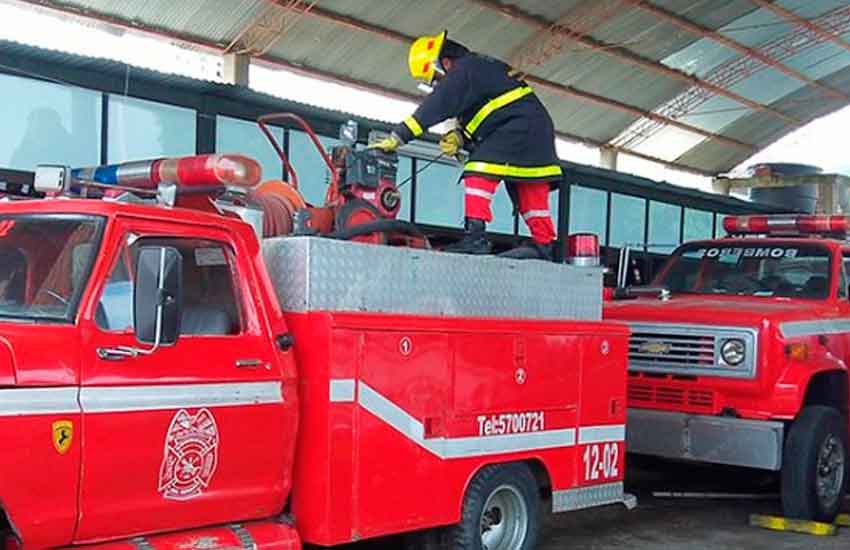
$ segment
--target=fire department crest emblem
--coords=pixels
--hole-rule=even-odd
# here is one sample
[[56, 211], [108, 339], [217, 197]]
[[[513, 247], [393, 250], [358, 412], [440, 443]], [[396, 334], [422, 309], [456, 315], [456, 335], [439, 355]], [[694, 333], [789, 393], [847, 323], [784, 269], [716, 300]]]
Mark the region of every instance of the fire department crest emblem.
[[214, 474], [218, 459], [219, 434], [214, 417], [208, 409], [202, 409], [193, 415], [184, 409], [177, 412], [173, 418], [166, 436], [163, 460], [160, 471], [158, 489], [164, 498], [172, 500], [188, 500], [199, 496], [208, 486]]

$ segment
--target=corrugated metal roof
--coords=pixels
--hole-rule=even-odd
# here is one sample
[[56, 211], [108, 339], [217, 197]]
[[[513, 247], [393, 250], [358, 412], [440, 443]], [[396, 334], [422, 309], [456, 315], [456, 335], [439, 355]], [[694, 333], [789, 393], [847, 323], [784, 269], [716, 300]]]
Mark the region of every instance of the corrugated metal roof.
[[[507, 59], [542, 40], [549, 45], [547, 58], [526, 68], [532, 76], [549, 81], [535, 85], [561, 133], [601, 144], [613, 142], [626, 152], [632, 151], [707, 173], [727, 170], [798, 125], [793, 119], [804, 121], [850, 104], [850, 84], [844, 74], [850, 65], [850, 0], [776, 0], [776, 5], [841, 34], [847, 44], [837, 44], [811, 32], [782, 13], [747, 0], [571, 0], [556, 2], [545, 0], [374, 0], [319, 0], [313, 9], [284, 34], [269, 53], [270, 60], [293, 64], [412, 96], [416, 89], [405, 68], [409, 37], [448, 29], [451, 35], [478, 51]], [[208, 45], [230, 43], [272, 0], [151, 0], [144, 2], [106, 0], [24, 0], [44, 7], [88, 9], [87, 15]], [[586, 30], [584, 36], [565, 39], [548, 31], [556, 21], [573, 30]], [[653, 124], [641, 117], [650, 111]], [[774, 60], [764, 64], [762, 54]], [[576, 93], [557, 87], [570, 86]]]

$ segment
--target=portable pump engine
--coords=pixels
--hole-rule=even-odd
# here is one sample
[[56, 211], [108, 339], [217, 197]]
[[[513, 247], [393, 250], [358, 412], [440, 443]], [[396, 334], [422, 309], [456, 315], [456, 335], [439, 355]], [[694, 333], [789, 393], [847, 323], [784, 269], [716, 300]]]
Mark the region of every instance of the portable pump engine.
[[[291, 113], [280, 113], [260, 116], [258, 124], [285, 166], [288, 180], [263, 183], [250, 197], [266, 211], [266, 217], [270, 220], [265, 229], [265, 236], [295, 235], [320, 235], [334, 238], [379, 244], [386, 244], [424, 248], [430, 248], [427, 238], [411, 223], [395, 219], [401, 207], [401, 195], [396, 184], [398, 157], [396, 153], [388, 153], [373, 148], [357, 149], [358, 127], [353, 120], [343, 124], [340, 131], [341, 144], [333, 147], [329, 156], [312, 128], [301, 118]], [[267, 125], [285, 121], [299, 125], [314, 144], [328, 169], [329, 178], [323, 206], [309, 205], [300, 193], [298, 176], [283, 148]]]

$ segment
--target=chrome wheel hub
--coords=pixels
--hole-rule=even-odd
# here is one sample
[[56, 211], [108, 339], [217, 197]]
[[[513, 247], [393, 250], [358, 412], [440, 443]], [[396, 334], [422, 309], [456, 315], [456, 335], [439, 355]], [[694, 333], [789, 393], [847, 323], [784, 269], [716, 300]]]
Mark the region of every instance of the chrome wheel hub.
[[480, 518], [481, 542], [483, 550], [519, 550], [527, 535], [529, 519], [527, 507], [521, 495], [516, 488], [506, 485], [497, 488], [486, 501]]
[[846, 453], [841, 441], [838, 437], [831, 435], [825, 439], [820, 448], [818, 454], [816, 482], [816, 489], [818, 497], [825, 508], [830, 508], [836, 504], [843, 486], [846, 467]]

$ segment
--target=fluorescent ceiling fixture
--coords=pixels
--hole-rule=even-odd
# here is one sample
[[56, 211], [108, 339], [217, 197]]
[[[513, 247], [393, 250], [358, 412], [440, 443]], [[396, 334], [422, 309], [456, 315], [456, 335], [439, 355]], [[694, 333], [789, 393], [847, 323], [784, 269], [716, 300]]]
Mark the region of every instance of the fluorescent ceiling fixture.
[[658, 181], [665, 181], [679, 186], [698, 189], [704, 191], [712, 192], [712, 178], [671, 168], [661, 164], [623, 153], [618, 156], [618, 170], [623, 172]]
[[634, 148], [636, 152], [655, 157], [668, 161], [674, 161], [682, 155], [707, 139], [700, 135], [670, 126], [666, 126], [653, 134]]
[[600, 150], [596, 147], [592, 147], [581, 143], [569, 141], [561, 138], [557, 138], [555, 143], [557, 154], [561, 159], [574, 163], [592, 166], [599, 166]]
[[107, 59], [166, 73], [213, 81], [221, 81], [221, 57], [201, 50], [196, 47], [190, 47], [171, 41], [125, 30], [118, 27], [98, 22], [88, 22], [83, 19], [28, 5], [24, 6], [2, 0], [0, 4], [0, 38], [28, 45], [102, 59]]
[[264, 66], [255, 61], [250, 68], [250, 82], [253, 89], [275, 96], [323, 108], [327, 108], [377, 120], [396, 123], [412, 113], [416, 107], [415, 103], [388, 97], [382, 94], [345, 86], [340, 84], [307, 76], [291, 71]]

